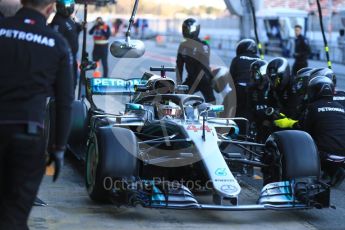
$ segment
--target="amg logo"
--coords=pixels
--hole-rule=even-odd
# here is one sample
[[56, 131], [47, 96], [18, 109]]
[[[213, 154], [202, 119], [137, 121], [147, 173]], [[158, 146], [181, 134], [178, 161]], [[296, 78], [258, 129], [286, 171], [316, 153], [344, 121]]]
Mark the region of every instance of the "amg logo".
[[328, 107], [324, 107], [322, 108], [318, 108], [318, 112], [338, 112], [345, 113], [345, 110], [340, 108]]
[[55, 39], [40, 35], [31, 33], [29, 33], [22, 31], [8, 29], [0, 28], [0, 37], [4, 37], [12, 39], [21, 40], [38, 44], [50, 47], [54, 47], [55, 45]]

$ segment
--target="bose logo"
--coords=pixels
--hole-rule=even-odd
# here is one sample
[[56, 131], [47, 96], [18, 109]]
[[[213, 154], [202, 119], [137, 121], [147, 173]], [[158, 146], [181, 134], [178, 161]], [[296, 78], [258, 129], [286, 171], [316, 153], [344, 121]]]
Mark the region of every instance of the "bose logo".
[[40, 35], [31, 33], [24, 32], [22, 31], [6, 29], [0, 28], [0, 37], [13, 38], [11, 39], [23, 40], [29, 42], [31, 42], [46, 46], [50, 47], [54, 47], [55, 45], [55, 39]]
[[321, 108], [318, 108], [318, 112], [338, 112], [345, 113], [345, 110], [340, 108], [325, 107]]

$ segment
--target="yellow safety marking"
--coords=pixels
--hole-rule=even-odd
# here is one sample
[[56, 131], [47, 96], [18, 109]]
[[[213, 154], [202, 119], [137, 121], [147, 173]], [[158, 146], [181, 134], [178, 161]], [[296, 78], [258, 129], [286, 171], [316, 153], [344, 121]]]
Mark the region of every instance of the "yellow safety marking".
[[329, 52], [329, 47], [327, 45], [325, 48], [326, 53], [327, 52]]

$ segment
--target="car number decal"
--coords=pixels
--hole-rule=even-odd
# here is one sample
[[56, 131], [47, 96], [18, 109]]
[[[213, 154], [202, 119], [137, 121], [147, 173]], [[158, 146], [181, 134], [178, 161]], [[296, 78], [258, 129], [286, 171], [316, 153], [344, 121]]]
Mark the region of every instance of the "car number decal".
[[[199, 128], [194, 125], [189, 125], [187, 128], [187, 130], [193, 130], [195, 132], [199, 132], [203, 130], [203, 128], [202, 124]], [[205, 125], [205, 131], [209, 132], [213, 131], [212, 130], [209, 126]]]

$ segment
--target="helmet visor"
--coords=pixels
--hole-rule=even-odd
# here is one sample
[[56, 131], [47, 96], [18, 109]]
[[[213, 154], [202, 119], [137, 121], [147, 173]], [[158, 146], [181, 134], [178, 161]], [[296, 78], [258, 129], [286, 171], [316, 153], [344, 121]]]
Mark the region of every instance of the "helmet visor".
[[279, 74], [277, 73], [276, 69], [271, 69], [269, 72], [269, 77], [271, 86], [274, 88], [278, 88], [280, 86], [281, 82], [281, 78]]
[[307, 87], [305, 79], [301, 78], [297, 78], [294, 83], [294, 88], [296, 92], [298, 95], [302, 95], [306, 94], [306, 87]]
[[260, 84], [262, 82], [263, 78], [263, 76], [259, 70], [254, 70], [251, 72], [251, 76], [253, 83]]

